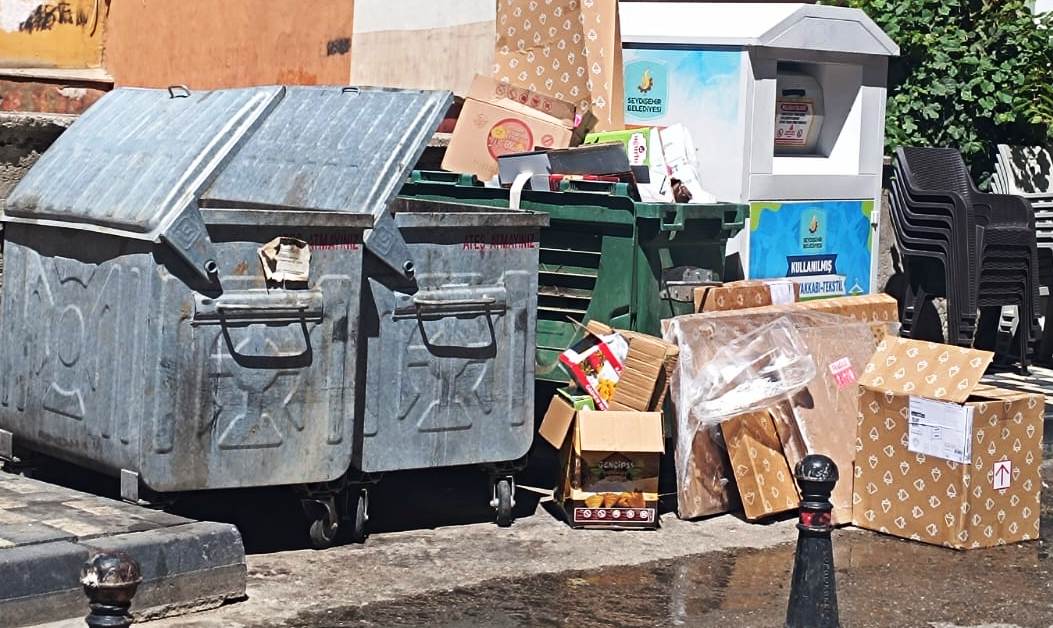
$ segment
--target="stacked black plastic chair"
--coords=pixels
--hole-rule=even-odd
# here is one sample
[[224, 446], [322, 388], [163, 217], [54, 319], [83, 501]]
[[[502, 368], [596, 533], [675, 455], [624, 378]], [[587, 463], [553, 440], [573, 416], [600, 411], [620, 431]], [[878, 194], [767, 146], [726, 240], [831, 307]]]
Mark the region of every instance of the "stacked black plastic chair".
[[[1050, 296], [1053, 291], [1053, 152], [1049, 147], [999, 145], [997, 161], [991, 187], [993, 192], [1020, 196], [1030, 201], [1035, 214], [1039, 264], [1039, 280], [1042, 296], [1046, 296], [1045, 321], [1041, 343], [1037, 353], [1039, 360], [1048, 363], [1053, 361], [1053, 300]], [[1013, 316], [1009, 315], [1012, 310], [1006, 309], [1006, 328], [1013, 326]]]
[[947, 342], [961, 346], [972, 346], [979, 330], [989, 329], [993, 340], [1002, 306], [1016, 306], [1029, 324], [1019, 331], [1017, 355], [1022, 373], [1027, 372], [1030, 345], [1038, 339], [1038, 261], [1033, 210], [1027, 200], [1016, 196], [982, 193], [974, 185], [961, 155], [955, 149], [901, 147], [896, 151], [892, 181], [890, 214], [898, 248], [904, 262], [908, 286], [903, 312], [903, 334], [914, 337], [915, 318], [927, 301], [935, 297], [947, 299]]

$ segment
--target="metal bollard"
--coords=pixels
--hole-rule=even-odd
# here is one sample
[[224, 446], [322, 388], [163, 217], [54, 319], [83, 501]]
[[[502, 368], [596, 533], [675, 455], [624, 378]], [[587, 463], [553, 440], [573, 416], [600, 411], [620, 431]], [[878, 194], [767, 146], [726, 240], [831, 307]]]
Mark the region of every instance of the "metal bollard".
[[142, 579], [139, 563], [123, 552], [104, 552], [95, 555], [84, 564], [81, 573], [81, 582], [84, 591], [89, 600], [90, 612], [85, 621], [90, 628], [126, 628], [131, 626], [133, 620], [129, 611], [132, 600]]
[[808, 455], [797, 464], [795, 474], [802, 497], [798, 524], [799, 536], [796, 549], [785, 627], [790, 628], [839, 628], [839, 621], [831, 537], [831, 493], [838, 479], [838, 471], [834, 462], [825, 455]]

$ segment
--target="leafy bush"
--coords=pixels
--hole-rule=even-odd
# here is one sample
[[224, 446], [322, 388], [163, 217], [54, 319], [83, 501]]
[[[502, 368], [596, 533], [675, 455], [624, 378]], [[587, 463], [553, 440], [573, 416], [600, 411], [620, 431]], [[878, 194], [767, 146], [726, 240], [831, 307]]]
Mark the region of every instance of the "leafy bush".
[[974, 176], [982, 178], [991, 171], [997, 143], [1047, 143], [1053, 135], [1053, 14], [1035, 17], [1026, 0], [829, 0], [824, 3], [845, 5], [863, 9], [901, 47], [901, 56], [890, 61], [886, 133], [886, 144], [890, 149], [899, 145], [956, 146], [971, 164]]

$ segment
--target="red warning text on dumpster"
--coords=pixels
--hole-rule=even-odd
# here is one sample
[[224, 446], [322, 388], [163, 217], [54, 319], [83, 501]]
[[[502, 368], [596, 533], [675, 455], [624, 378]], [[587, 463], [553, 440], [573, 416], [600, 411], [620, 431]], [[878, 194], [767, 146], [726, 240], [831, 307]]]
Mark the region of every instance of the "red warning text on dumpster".
[[477, 250], [481, 251], [488, 250], [519, 249], [535, 249], [538, 245], [536, 238], [533, 234], [505, 233], [490, 233], [486, 234], [469, 234], [464, 238], [463, 250]]

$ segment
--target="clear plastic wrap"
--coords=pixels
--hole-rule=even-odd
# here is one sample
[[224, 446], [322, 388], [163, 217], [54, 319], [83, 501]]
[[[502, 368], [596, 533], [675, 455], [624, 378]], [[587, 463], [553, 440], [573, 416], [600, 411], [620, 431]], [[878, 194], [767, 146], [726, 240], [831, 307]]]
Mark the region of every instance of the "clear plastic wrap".
[[[691, 496], [700, 479], [699, 475], [706, 469], [705, 452], [695, 447], [697, 432], [704, 430], [714, 437], [719, 433], [718, 425], [724, 419], [751, 411], [765, 409], [803, 389], [816, 376], [815, 364], [793, 323], [785, 318], [780, 318], [738, 338], [722, 348], [700, 368], [681, 372], [677, 393], [677, 405], [691, 411], [678, 413], [678, 436], [675, 454], [678, 492], [680, 496]], [[681, 344], [681, 361], [688, 364], [694, 363], [690, 345]], [[713, 477], [707, 481], [726, 484], [726, 478]], [[685, 505], [687, 512], [692, 512], [691, 505]]]
[[[782, 306], [681, 316], [665, 321], [664, 337], [681, 348], [680, 362], [670, 381], [670, 395], [678, 428], [692, 431], [677, 435], [678, 514], [684, 519], [726, 512], [736, 507], [737, 497], [721, 431], [713, 416], [724, 412], [691, 405], [706, 394], [697, 387], [700, 372], [723, 363], [730, 345], [758, 332], [761, 328], [782, 318], [792, 324], [812, 359], [816, 375], [802, 390], [775, 399], [766, 408], [771, 414], [790, 469], [807, 453], [820, 453], [832, 457], [841, 469], [851, 469], [854, 458], [858, 387], [855, 380], [869, 360], [880, 337], [895, 331], [892, 324], [860, 321], [834, 314]], [[851, 482], [840, 482], [834, 492], [835, 522], [847, 522], [851, 516]], [[734, 404], [736, 410], [750, 405], [740, 400]], [[756, 399], [764, 395], [744, 395]]]

